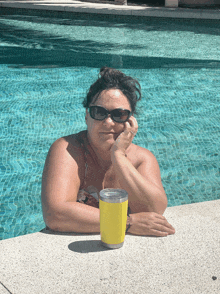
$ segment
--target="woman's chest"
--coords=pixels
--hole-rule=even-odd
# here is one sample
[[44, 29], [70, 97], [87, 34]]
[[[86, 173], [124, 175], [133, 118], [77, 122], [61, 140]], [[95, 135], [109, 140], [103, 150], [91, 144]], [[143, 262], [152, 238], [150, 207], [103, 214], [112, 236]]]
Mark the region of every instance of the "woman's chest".
[[84, 182], [84, 188], [88, 187], [89, 186], [93, 186], [97, 188], [100, 192], [102, 189], [109, 188], [121, 188], [120, 185], [113, 168], [111, 165], [110, 168], [107, 170], [100, 169], [96, 167], [90, 168], [92, 167], [88, 167], [87, 172], [86, 178]]

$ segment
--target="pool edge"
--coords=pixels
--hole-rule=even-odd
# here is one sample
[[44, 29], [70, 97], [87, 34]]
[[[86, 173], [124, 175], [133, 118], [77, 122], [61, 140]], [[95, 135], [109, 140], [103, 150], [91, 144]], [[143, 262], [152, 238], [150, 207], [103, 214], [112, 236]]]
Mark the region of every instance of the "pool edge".
[[220, 9], [196, 9], [186, 8], [156, 7], [134, 6], [130, 5], [126, 6], [125, 5], [107, 4], [90, 2], [74, 1], [68, 2], [68, 0], [54, 1], [48, 0], [50, 1], [43, 0], [40, 2], [24, 0], [11, 1], [1, 0], [0, 3], [0, 7], [7, 8], [17, 8], [39, 10], [59, 11], [66, 12], [88, 13], [120, 15], [137, 16], [149, 17], [170, 18], [197, 19], [205, 19], [220, 20]]
[[[151, 237], [126, 235], [123, 248], [115, 250], [106, 250], [100, 246], [100, 235], [85, 234], [72, 236], [68, 235], [49, 234], [40, 232], [4, 240], [0, 243], [2, 247], [0, 257], [2, 261], [1, 278], [2, 284], [13, 293], [30, 293], [34, 294], [59, 293], [84, 293], [96, 285], [96, 293], [112, 293], [111, 286], [106, 290], [104, 281], [117, 286], [118, 291], [124, 291], [124, 284], [137, 290], [132, 293], [146, 293], [143, 288], [147, 285], [152, 294], [161, 292], [165, 294], [178, 293], [186, 294], [193, 293], [217, 293], [220, 281], [219, 273], [220, 267], [218, 257], [220, 253], [219, 240], [220, 230], [219, 221], [220, 199], [211, 201], [166, 208], [165, 217], [176, 228], [176, 234], [165, 237]], [[120, 270], [111, 270], [109, 275], [106, 266], [114, 269], [115, 265], [120, 265]], [[84, 276], [91, 271], [92, 275], [90, 278]], [[135, 270], [129, 270], [131, 261]], [[123, 282], [120, 277], [120, 272], [124, 275]]]

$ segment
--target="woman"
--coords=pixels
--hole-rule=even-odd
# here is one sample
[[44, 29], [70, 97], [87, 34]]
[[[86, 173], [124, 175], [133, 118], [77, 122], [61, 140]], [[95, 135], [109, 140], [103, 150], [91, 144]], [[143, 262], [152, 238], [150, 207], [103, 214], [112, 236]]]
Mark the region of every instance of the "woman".
[[161, 182], [160, 172], [158, 162], [151, 152], [132, 143], [133, 139], [137, 132], [138, 126], [134, 114], [137, 101], [141, 99], [140, 85], [137, 81], [117, 70], [105, 67], [100, 70], [100, 78], [91, 86], [84, 104], [86, 111], [86, 118], [87, 130], [61, 138], [53, 143], [48, 153], [46, 160], [42, 178], [42, 202], [43, 214], [46, 225], [52, 230], [64, 232], [78, 232], [82, 233], [95, 232], [100, 232], [98, 196], [99, 191], [104, 188], [122, 188], [128, 192], [128, 203], [130, 210], [130, 215], [127, 222], [129, 226], [128, 232], [135, 235], [142, 235], [165, 236], [176, 233], [174, 229], [162, 215], [167, 207], [167, 198]]

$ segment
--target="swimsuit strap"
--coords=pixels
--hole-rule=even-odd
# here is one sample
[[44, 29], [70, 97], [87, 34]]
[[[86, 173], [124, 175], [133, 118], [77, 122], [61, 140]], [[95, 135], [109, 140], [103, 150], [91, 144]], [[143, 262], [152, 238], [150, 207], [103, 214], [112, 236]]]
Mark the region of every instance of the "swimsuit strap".
[[84, 181], [85, 182], [87, 174], [88, 167], [87, 160], [87, 153], [85, 156], [85, 168]]

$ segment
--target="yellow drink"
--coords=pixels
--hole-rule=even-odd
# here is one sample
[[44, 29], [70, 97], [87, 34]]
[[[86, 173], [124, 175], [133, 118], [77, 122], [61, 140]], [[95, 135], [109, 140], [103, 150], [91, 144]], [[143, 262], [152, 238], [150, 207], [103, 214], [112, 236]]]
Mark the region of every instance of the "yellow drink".
[[100, 192], [99, 208], [100, 210], [100, 225], [101, 241], [103, 245], [109, 248], [119, 248], [123, 246], [125, 235], [127, 219], [128, 201], [128, 195], [126, 191], [121, 189], [105, 189]]

